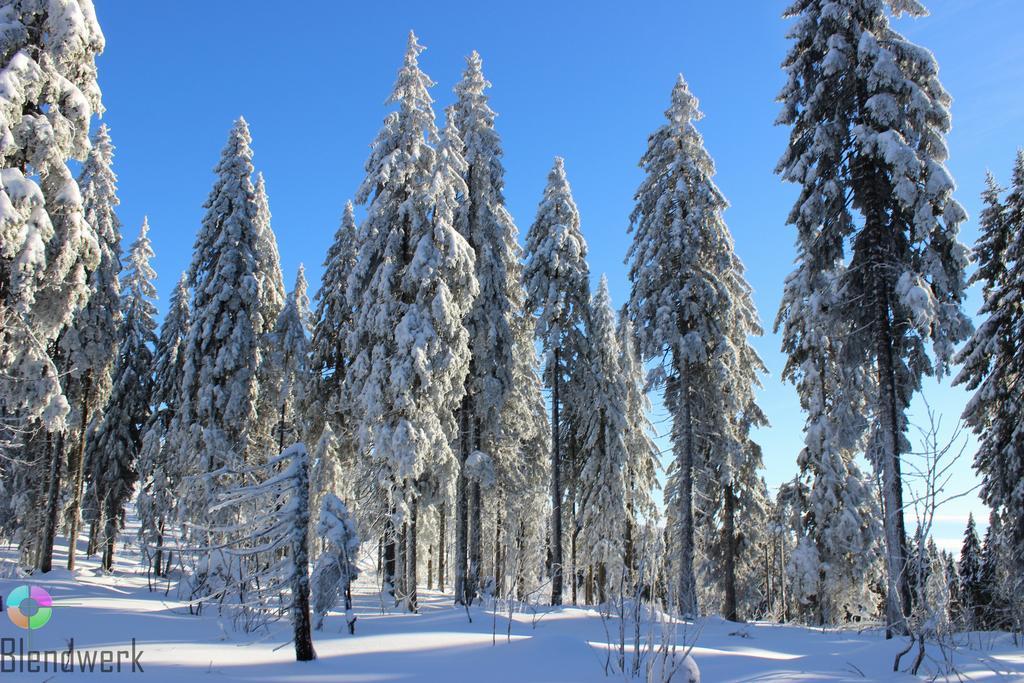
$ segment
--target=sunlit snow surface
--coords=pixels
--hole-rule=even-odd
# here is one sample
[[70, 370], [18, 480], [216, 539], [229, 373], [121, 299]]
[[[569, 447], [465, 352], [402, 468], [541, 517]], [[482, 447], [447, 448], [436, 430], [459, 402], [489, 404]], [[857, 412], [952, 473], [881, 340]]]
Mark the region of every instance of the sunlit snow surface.
[[[382, 609], [369, 572], [356, 588], [357, 635], [346, 635], [343, 615], [329, 615], [323, 632], [313, 632], [318, 661], [296, 664], [287, 621], [274, 624], [267, 630], [249, 634], [234, 630], [229, 619], [220, 620], [213, 609], [193, 617], [173, 589], [150, 592], [135, 551], [119, 544], [115, 572], [107, 577], [99, 573], [95, 559], [82, 560], [73, 576], [61, 568], [44, 577], [18, 578], [14, 573], [15, 548], [4, 548], [0, 557], [0, 590], [4, 596], [21, 583], [41, 584], [54, 598], [54, 613], [49, 623], [35, 632], [22, 631], [0, 615], [0, 637], [23, 637], [31, 650], [64, 649], [73, 637], [76, 649], [124, 649], [135, 637], [145, 674], [120, 673], [147, 682], [167, 681], [424, 682], [573, 682], [629, 680], [620, 675], [605, 676], [606, 651], [618, 630], [616, 621], [605, 625], [595, 610], [567, 607], [556, 610], [542, 607], [513, 614], [510, 638], [508, 616], [474, 608], [470, 624], [464, 609], [451, 608], [451, 599], [435, 591], [421, 591], [421, 614], [409, 615]], [[678, 643], [695, 644], [693, 654], [705, 683], [737, 681], [822, 681], [913, 680], [909, 675], [891, 673], [892, 659], [905, 641], [885, 641], [878, 631], [830, 631], [766, 624], [732, 624], [713, 617], [677, 630]], [[1006, 634], [971, 634], [953, 657], [965, 680], [1024, 681], [1024, 649], [1016, 648]], [[0, 681], [121, 680], [98, 672], [91, 674], [0, 673]], [[53, 566], [64, 567], [66, 547], [58, 546]], [[123, 538], [135, 538], [133, 523]], [[930, 648], [929, 657], [941, 657], [937, 649]], [[926, 661], [926, 667], [934, 671], [935, 661]]]

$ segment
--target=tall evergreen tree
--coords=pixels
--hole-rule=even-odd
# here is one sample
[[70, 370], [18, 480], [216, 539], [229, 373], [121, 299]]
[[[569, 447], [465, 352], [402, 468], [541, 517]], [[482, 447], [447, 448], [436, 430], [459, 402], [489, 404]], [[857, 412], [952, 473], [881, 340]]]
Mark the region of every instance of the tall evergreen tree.
[[671, 597], [682, 615], [696, 615], [698, 611], [694, 558], [694, 490], [697, 474], [710, 475], [708, 456], [714, 455], [720, 484], [728, 486], [750, 447], [740, 416], [752, 409], [752, 388], [761, 363], [746, 340], [759, 329], [742, 266], [733, 251], [732, 239], [721, 214], [728, 204], [712, 180], [714, 165], [694, 124], [701, 117], [697, 101], [680, 75], [673, 90], [666, 123], [650, 136], [647, 151], [639, 162], [646, 175], [635, 195], [636, 205], [631, 217], [630, 280], [634, 284], [628, 310], [637, 327], [639, 349], [644, 360], [663, 358], [665, 363], [654, 370], [651, 381], [665, 390], [665, 403], [673, 418], [672, 435], [674, 457], [665, 494], [670, 508], [675, 579]]
[[959, 583], [959, 594], [964, 620], [964, 626], [969, 630], [980, 626], [985, 607], [986, 598], [984, 588], [984, 578], [982, 574], [982, 548], [980, 539], [977, 533], [975, 522], [971, 513], [966, 527], [957, 571]]
[[571, 375], [584, 346], [582, 328], [589, 303], [589, 270], [586, 262], [587, 246], [580, 229], [580, 219], [565, 172], [563, 159], [556, 157], [534, 222], [526, 235], [524, 279], [526, 294], [526, 309], [537, 315], [536, 334], [546, 354], [544, 373], [546, 382], [551, 391], [551, 526], [550, 535], [552, 587], [551, 604], [562, 604], [563, 582], [563, 516], [562, 505], [564, 484], [562, 476], [562, 454], [560, 432], [561, 389]]
[[257, 254], [262, 234], [257, 218], [259, 206], [252, 180], [253, 169], [248, 126], [242, 117], [233, 126], [215, 171], [217, 178], [204, 206], [207, 210], [198, 234], [188, 278], [193, 290], [190, 327], [185, 342], [180, 404], [170, 429], [176, 448], [173, 469], [181, 475], [177, 500], [182, 521], [193, 523], [205, 521], [214, 491], [229, 483], [215, 472], [260, 459], [253, 449], [259, 435], [258, 418], [259, 381], [264, 358], [260, 342], [272, 321], [264, 319], [265, 301]]
[[277, 427], [279, 450], [283, 452], [285, 444], [299, 442], [304, 438], [305, 432], [298, 408], [304, 400], [310, 376], [309, 337], [311, 315], [304, 268], [300, 263], [294, 287], [288, 296], [271, 333], [268, 388], [274, 396], [278, 406]]
[[591, 299], [586, 334], [589, 353], [585, 361], [588, 366], [583, 401], [589, 411], [585, 426], [584, 449], [587, 455], [580, 473], [580, 543], [584, 551], [584, 559], [595, 572], [600, 601], [604, 602], [609, 582], [616, 584], [623, 575], [625, 550], [623, 542], [626, 532], [626, 467], [628, 458], [626, 441], [628, 425], [623, 398], [628, 393], [621, 367], [621, 353], [615, 327], [615, 317], [606, 277], [602, 275], [598, 289]]
[[124, 522], [124, 509], [133, 492], [138, 476], [137, 462], [142, 444], [142, 430], [150, 418], [153, 387], [153, 347], [156, 343], [155, 273], [150, 265], [153, 253], [148, 235], [148, 221], [144, 220], [138, 237], [130, 248], [121, 290], [121, 308], [123, 319], [110, 397], [94, 435], [87, 446], [87, 461], [91, 470], [86, 496], [96, 502], [95, 514], [105, 522], [103, 536], [105, 540], [102, 567], [109, 572], [113, 566], [113, 554], [117, 535]]
[[[494, 123], [496, 114], [489, 106], [486, 91], [491, 85], [483, 76], [481, 57], [475, 51], [468, 57], [463, 77], [454, 89], [457, 99], [450, 111], [451, 122], [463, 141], [461, 152], [466, 162], [464, 176], [466, 187], [456, 219], [459, 231], [474, 250], [479, 293], [465, 322], [470, 336], [471, 361], [462, 411], [470, 414], [462, 416], [469, 429], [461, 430], [460, 463], [474, 450], [485, 451], [499, 458], [499, 452], [517, 448], [518, 436], [502, 430], [502, 416], [514, 388], [515, 317], [522, 308], [524, 299], [520, 276], [518, 231], [505, 205], [503, 151]], [[469, 553], [477, 558], [477, 564], [468, 570], [470, 578], [463, 587], [456, 586], [456, 601], [471, 600], [478, 584], [480, 548], [476, 547]], [[474, 484], [470, 497], [472, 505], [471, 523], [476, 530], [482, 523], [479, 484]], [[465, 484], [459, 479], [456, 507], [467, 506]], [[456, 547], [456, 565], [464, 566], [467, 548]], [[460, 570], [455, 576], [468, 573]]]
[[167, 522], [174, 508], [176, 488], [181, 478], [171, 452], [171, 425], [180, 408], [180, 393], [183, 379], [185, 343], [190, 329], [189, 297], [186, 274], [182, 274], [170, 298], [168, 310], [162, 323], [154, 354], [154, 383], [151, 403], [153, 411], [143, 431], [143, 443], [138, 466], [141, 485], [137, 503], [137, 512], [139, 519], [139, 534], [146, 557], [152, 556], [154, 573], [158, 576], [163, 575], [164, 559], [163, 547]]
[[312, 377], [305, 403], [305, 417], [309, 431], [307, 440], [315, 442], [328, 423], [337, 439], [346, 440], [353, 430], [351, 402], [344, 397], [345, 379], [352, 355], [347, 345], [347, 339], [353, 324], [355, 305], [347, 296], [348, 279], [356, 264], [357, 232], [352, 202], [346, 202], [343, 218], [325, 259], [320, 287], [315, 295], [316, 305], [310, 345], [310, 369]]
[[6, 501], [0, 514], [0, 524], [21, 546], [23, 564], [49, 571], [63, 490], [63, 440], [69, 409], [60, 371], [65, 361], [56, 341], [89, 298], [88, 273], [97, 267], [101, 255], [96, 235], [84, 215], [80, 189], [67, 164], [71, 160], [84, 161], [90, 147], [88, 133], [93, 114], [103, 112], [94, 59], [103, 50], [104, 40], [90, 0], [15, 0], [4, 5], [0, 69], [4, 76], [4, 95], [0, 100], [0, 303], [0, 479], [5, 482]]
[[[982, 284], [984, 301], [979, 313], [986, 317], [957, 357], [964, 365], [956, 380], [975, 392], [964, 410], [963, 419], [979, 437], [979, 447], [973, 464], [982, 480], [981, 497], [1005, 522], [1004, 532], [1012, 550], [1012, 576], [1024, 577], [1024, 437], [1019, 426], [1024, 404], [1024, 389], [1017, 378], [1024, 369], [1024, 354], [1019, 347], [1020, 330], [1024, 320], [1021, 304], [1024, 299], [1024, 152], [1019, 150], [1014, 167], [1011, 188], [1004, 202], [1000, 201], [1000, 189], [990, 175], [983, 196], [985, 207], [980, 216], [981, 234], [975, 249], [978, 266], [971, 281]], [[1015, 596], [1024, 583], [1011, 589]]]
[[115, 212], [119, 202], [116, 192], [117, 179], [112, 167], [114, 149], [107, 128], [104, 123], [95, 132], [92, 148], [84, 164], [78, 181], [82, 192], [85, 217], [96, 233], [100, 250], [100, 261], [89, 277], [89, 286], [92, 292], [87, 305], [76, 315], [74, 323], [61, 338], [61, 345], [68, 367], [65, 385], [73, 406], [75, 438], [65, 438], [65, 444], [73, 448], [67, 459], [70, 465], [68, 480], [71, 485], [71, 498], [67, 514], [69, 546], [67, 565], [69, 570], [74, 570], [81, 507], [86, 445], [89, 423], [94, 412], [105, 405], [111, 391], [113, 363], [118, 350], [122, 308], [120, 304], [120, 222]]
[[891, 16], [925, 14], [919, 2], [860, 0], [797, 0], [785, 14], [797, 20], [789, 36], [794, 41], [783, 65], [789, 80], [779, 96], [784, 106], [777, 122], [791, 127], [790, 145], [777, 166], [778, 174], [802, 188], [787, 221], [798, 228], [798, 269], [829, 272], [837, 262], [851, 265], [835, 279], [839, 304], [827, 315], [845, 335], [841, 364], [869, 368], [874, 376], [866, 404], [876, 419], [871, 426], [868, 454], [881, 479], [888, 582], [886, 616], [889, 628], [905, 632], [910, 607], [900, 457], [908, 451], [906, 410], [924, 375], [945, 375], [956, 343], [970, 334], [970, 322], [960, 310], [967, 253], [957, 239], [958, 226], [967, 216], [952, 196], [954, 183], [945, 167], [950, 98], [937, 78], [938, 68], [931, 53], [908, 41], [890, 26]]
[[387, 116], [366, 165], [367, 175], [357, 194], [357, 202], [370, 204], [360, 233], [358, 258], [348, 284], [348, 296], [357, 306], [349, 344], [356, 353], [346, 378], [353, 396], [360, 402], [359, 435], [363, 450], [370, 453], [381, 470], [379, 478], [408, 527], [399, 548], [394, 547], [394, 529], [385, 529], [385, 541], [390, 547], [385, 580], [392, 590], [395, 560], [407, 576], [407, 606], [416, 610], [416, 526], [419, 485], [425, 477], [444, 482], [455, 475], [456, 461], [450, 445], [455, 436], [454, 412], [461, 399], [469, 360], [468, 337], [463, 321], [477, 292], [473, 251], [455, 227], [458, 197], [465, 194], [465, 162], [460, 153], [461, 143], [451, 124], [439, 151], [432, 146], [439, 141], [428, 89], [433, 83], [418, 67], [418, 57], [423, 49], [411, 31], [405, 57], [389, 101], [399, 108]]
[[801, 605], [810, 607], [816, 624], [839, 623], [848, 616], [871, 616], [875, 599], [870, 592], [881, 532], [875, 492], [856, 464], [855, 455], [864, 448], [866, 440], [866, 386], [870, 386], [872, 375], [864, 366], [843, 364], [843, 345], [846, 337], [829, 314], [840, 305], [837, 283], [844, 272], [843, 264], [834, 262], [821, 270], [805, 264], [787, 278], [775, 327], [782, 330], [784, 352], [788, 355], [782, 378], [795, 384], [806, 416], [803, 448], [796, 460], [807, 486], [806, 510], [801, 519], [799, 544], [801, 579]]
[[0, 67], [6, 78], [5, 95], [0, 102], [0, 139], [5, 140], [0, 155], [0, 383], [0, 406], [4, 421], [0, 426], [0, 446], [5, 452], [19, 440], [16, 435], [38, 422], [51, 433], [62, 431], [69, 408], [48, 348], [88, 297], [86, 271], [96, 267], [100, 256], [95, 234], [84, 217], [81, 192], [67, 165], [71, 159], [84, 161], [89, 150], [88, 132], [92, 115], [103, 111], [94, 58], [103, 50], [104, 40], [90, 0], [17, 0], [4, 6], [4, 40], [0, 52]]
[[626, 422], [625, 443], [626, 451], [625, 474], [625, 490], [626, 522], [624, 542], [624, 559], [628, 580], [627, 585], [632, 586], [636, 578], [634, 574], [639, 559], [637, 552], [643, 526], [656, 520], [660, 514], [653, 493], [658, 487], [657, 475], [660, 470], [660, 450], [653, 439], [654, 429], [648, 416], [651, 406], [645, 391], [645, 372], [637, 352], [634, 328], [628, 316], [628, 307], [623, 305], [618, 318], [617, 336], [620, 352], [620, 366], [624, 384], [623, 404]]

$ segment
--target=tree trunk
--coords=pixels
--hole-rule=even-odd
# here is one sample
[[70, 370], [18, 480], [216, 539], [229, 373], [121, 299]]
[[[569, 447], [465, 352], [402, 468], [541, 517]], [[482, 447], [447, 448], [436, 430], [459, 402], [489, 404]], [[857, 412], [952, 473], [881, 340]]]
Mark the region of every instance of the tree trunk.
[[390, 510], [391, 514], [386, 516], [382, 533], [383, 565], [383, 590], [385, 597], [394, 600], [395, 596], [396, 551], [395, 542], [395, 531], [393, 517], [395, 510], [393, 504]]
[[279, 418], [279, 447], [278, 452], [281, 453], [284, 451], [285, 434], [286, 401], [282, 401]]
[[901, 436], [898, 416], [902, 409], [898, 405], [888, 287], [885, 280], [883, 260], [880, 255], [874, 265], [875, 287], [875, 336], [879, 395], [880, 403], [878, 412], [883, 450], [879, 455], [881, 469], [884, 536], [886, 543], [887, 582], [886, 601], [886, 634], [889, 639], [893, 633], [907, 634], [907, 619], [911, 605], [909, 581], [906, 570], [907, 561], [906, 538], [903, 508], [899, 442]]
[[552, 502], [551, 545], [551, 576], [552, 586], [551, 605], [562, 605], [562, 566], [563, 562], [562, 545], [561, 478], [560, 466], [559, 421], [560, 349], [556, 347], [554, 351], [554, 360], [552, 374], [552, 405], [551, 409], [552, 449], [552, 470], [551, 493]]
[[675, 429], [683, 431], [679, 436], [682, 441], [681, 448], [677, 447], [678, 507], [680, 530], [679, 566], [677, 606], [682, 617], [696, 617], [698, 613], [694, 567], [694, 526], [692, 501], [693, 487], [694, 445], [693, 425], [688, 363], [678, 369], [680, 420]]
[[408, 528], [406, 560], [406, 589], [408, 596], [407, 602], [409, 611], [414, 613], [418, 612], [418, 605], [417, 536], [418, 514], [418, 499], [414, 493], [410, 505], [410, 519]]
[[79, 533], [79, 522], [81, 511], [87, 429], [89, 418], [89, 398], [92, 387], [92, 370], [87, 370], [83, 378], [80, 430], [78, 448], [72, 463], [70, 475], [72, 486], [72, 494], [71, 503], [68, 515], [69, 520], [67, 569], [72, 572], [75, 568], [77, 538]]
[[408, 609], [408, 587], [407, 580], [408, 576], [407, 551], [408, 527], [408, 521], [403, 520], [395, 544], [396, 589], [395, 606], [402, 606]]
[[480, 588], [480, 583], [482, 556], [482, 533], [481, 488], [479, 482], [473, 481], [470, 486], [470, 498], [469, 505], [472, 522], [469, 529], [469, 552], [468, 573], [466, 583], [466, 594], [467, 604], [471, 605]]
[[635, 586], [635, 580], [634, 576], [635, 564], [634, 531], [634, 517], [635, 513], [632, 492], [632, 473], [627, 466], [626, 511], [624, 549], [624, 561], [625, 583], [632, 590]]
[[732, 484], [725, 486], [723, 491], [724, 501], [723, 528], [724, 574], [723, 578], [724, 586], [724, 618], [729, 621], [737, 621], [736, 578], [735, 564], [736, 560], [735, 503]]
[[442, 502], [439, 508], [439, 538], [437, 558], [437, 589], [443, 593], [445, 585], [445, 567], [446, 545], [446, 532], [447, 502]]
[[117, 518], [108, 514], [105, 529], [105, 543], [104, 552], [102, 560], [102, 567], [107, 572], [111, 572], [113, 565], [113, 559], [118, 530], [118, 525]]
[[428, 545], [427, 575], [427, 590], [433, 590], [434, 576], [434, 545]]
[[[574, 429], [569, 435], [569, 474], [571, 483], [569, 492], [571, 528], [570, 533], [570, 574], [572, 578], [571, 589], [571, 600], [573, 605], [578, 604], [577, 594], [580, 571], [577, 562], [577, 543], [579, 531], [577, 504], [578, 473], [576, 460], [577, 452], [577, 441]], [[592, 603], [589, 593], [587, 599], [588, 604]]]
[[49, 460], [49, 482], [47, 494], [46, 515], [43, 527], [43, 536], [38, 555], [38, 567], [41, 573], [51, 572], [52, 566], [53, 550], [58, 523], [63, 447], [54, 447], [52, 434], [47, 433], [46, 440], [46, 453]]
[[293, 562], [291, 587], [292, 591], [292, 618], [296, 658], [297, 662], [314, 660], [316, 656], [312, 641], [309, 596], [310, 591], [308, 570], [309, 558], [309, 536], [308, 461], [304, 450], [300, 455], [298, 474], [299, 503], [295, 528], [292, 533], [292, 554]]
[[455, 536], [454, 581], [455, 604], [462, 605], [468, 604], [466, 579], [467, 575], [468, 541], [468, 483], [465, 476], [465, 464], [469, 454], [470, 439], [469, 428], [470, 401], [468, 391], [463, 399], [460, 411], [460, 466], [456, 486]]
[[501, 529], [502, 523], [501, 511], [496, 512], [495, 530], [494, 555], [495, 598], [499, 598], [503, 592], [504, 579], [502, 563]]
[[154, 572], [157, 577], [161, 577], [163, 570], [163, 538], [165, 526], [165, 522], [161, 517], [158, 526], [157, 540], [156, 538], [157, 546], [154, 555], [153, 564]]

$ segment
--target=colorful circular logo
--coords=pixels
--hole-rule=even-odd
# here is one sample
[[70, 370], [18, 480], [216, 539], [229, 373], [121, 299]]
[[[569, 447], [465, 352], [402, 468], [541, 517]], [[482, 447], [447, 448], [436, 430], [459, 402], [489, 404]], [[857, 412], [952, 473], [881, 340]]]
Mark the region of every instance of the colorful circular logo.
[[7, 597], [7, 614], [12, 623], [23, 629], [33, 630], [38, 629], [45, 625], [51, 619], [53, 602], [51, 597], [45, 589], [37, 586], [21, 585], [12, 590]]

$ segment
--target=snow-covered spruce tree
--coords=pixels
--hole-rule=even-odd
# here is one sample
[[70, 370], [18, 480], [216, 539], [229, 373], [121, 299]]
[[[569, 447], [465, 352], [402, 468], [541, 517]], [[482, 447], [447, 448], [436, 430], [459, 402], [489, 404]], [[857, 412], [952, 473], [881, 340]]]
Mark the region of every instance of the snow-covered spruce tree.
[[305, 434], [299, 409], [304, 399], [310, 375], [309, 364], [309, 334], [311, 317], [304, 268], [300, 263], [293, 289], [288, 295], [269, 338], [269, 356], [265, 383], [267, 392], [273, 395], [278, 407], [276, 427], [279, 449], [283, 451], [285, 443], [293, 443], [302, 439]]
[[[472, 250], [454, 226], [459, 196], [465, 194], [465, 163], [457, 133], [450, 124], [439, 151], [432, 146], [438, 139], [428, 88], [433, 84], [419, 68], [417, 58], [423, 49], [411, 31], [405, 57], [389, 101], [399, 108], [387, 116], [366, 165], [367, 174], [355, 199], [368, 205], [367, 216], [359, 234], [358, 258], [348, 283], [348, 298], [357, 306], [349, 344], [355, 355], [346, 377], [351, 396], [359, 402], [358, 433], [362, 447], [380, 467], [378, 481], [409, 525], [400, 565], [412, 570], [406, 582], [408, 608], [416, 609], [416, 515], [419, 485], [424, 477], [443, 482], [454, 477], [457, 464], [451, 446], [456, 430], [454, 412], [462, 398], [469, 360], [468, 337], [463, 321], [478, 291]], [[386, 592], [394, 591], [395, 539], [393, 515], [384, 528]]]
[[588, 345], [586, 384], [582, 398], [589, 411], [584, 428], [583, 449], [588, 453], [580, 474], [579, 542], [583, 550], [583, 560], [594, 575], [600, 602], [604, 602], [608, 585], [617, 585], [624, 572], [624, 550], [623, 541], [626, 531], [626, 485], [624, 481], [627, 457], [626, 442], [627, 420], [623, 398], [627, 391], [620, 365], [621, 353], [616, 335], [615, 318], [606, 278], [603, 274], [597, 291], [591, 298], [586, 334]]
[[623, 404], [626, 422], [625, 440], [626, 456], [624, 479], [626, 513], [624, 543], [624, 562], [627, 575], [626, 585], [632, 588], [636, 579], [638, 541], [643, 527], [658, 518], [658, 509], [653, 493], [658, 487], [657, 474], [660, 470], [660, 451], [653, 439], [654, 429], [648, 417], [651, 407], [645, 391], [645, 371], [637, 353], [634, 327], [628, 316], [628, 308], [624, 305], [619, 314], [617, 330], [617, 336], [620, 352], [620, 365], [624, 386]]
[[[505, 205], [503, 153], [500, 138], [494, 126], [495, 113], [489, 106], [486, 91], [491, 85], [483, 76], [481, 57], [474, 51], [468, 58], [462, 79], [454, 88], [457, 100], [448, 113], [463, 142], [461, 152], [467, 164], [464, 177], [467, 186], [457, 214], [457, 228], [475, 252], [479, 292], [466, 320], [470, 341], [471, 362], [460, 417], [461, 422], [459, 459], [462, 464], [472, 450], [485, 451], [500, 460], [502, 454], [518, 448], [518, 435], [501, 430], [502, 414], [514, 390], [515, 317], [523, 307], [524, 295], [520, 278], [518, 231]], [[480, 547], [468, 551], [476, 560], [474, 566], [466, 567], [468, 534], [462, 527], [463, 509], [470, 501], [469, 520], [475, 530], [482, 524], [481, 494], [477, 486], [467, 495], [464, 477], [460, 476], [456, 494], [457, 541], [455, 551], [456, 583], [468, 575], [468, 580], [455, 588], [456, 602], [471, 601], [479, 582]], [[480, 534], [474, 532], [475, 543], [479, 543]]]
[[0, 100], [0, 265], [0, 414], [0, 450], [6, 453], [19, 440], [15, 435], [39, 424], [53, 434], [62, 430], [69, 409], [47, 348], [89, 296], [85, 272], [97, 266], [100, 255], [93, 231], [84, 218], [80, 191], [66, 164], [72, 159], [84, 161], [89, 149], [88, 131], [93, 113], [102, 113], [100, 91], [96, 79], [95, 56], [103, 50], [104, 40], [90, 0], [18, 0], [6, 3], [0, 13], [4, 37], [0, 53], [0, 67], [5, 79], [5, 95]]
[[163, 576], [171, 559], [163, 550], [167, 522], [173, 512], [175, 501], [175, 491], [181, 475], [175, 468], [176, 463], [171, 454], [172, 442], [170, 430], [172, 422], [180, 407], [180, 395], [184, 366], [184, 345], [190, 329], [189, 295], [186, 277], [183, 273], [170, 297], [169, 308], [162, 323], [154, 354], [154, 383], [151, 403], [153, 411], [143, 431], [143, 444], [139, 456], [138, 468], [141, 485], [137, 501], [137, 513], [139, 520], [139, 536], [144, 556], [152, 559], [153, 574]]
[[[985, 207], [980, 216], [981, 234], [974, 252], [979, 265], [971, 280], [982, 283], [984, 302], [979, 312], [985, 318], [957, 358], [964, 366], [956, 380], [975, 392], [964, 411], [963, 418], [978, 436], [980, 441], [973, 465], [982, 479], [981, 497], [1005, 521], [1003, 532], [1012, 551], [1010, 575], [1024, 582], [1024, 542], [1024, 437], [1019, 428], [1024, 402], [1024, 389], [1017, 378], [1024, 369], [1024, 354], [1019, 347], [1020, 330], [1024, 317], [1019, 305], [1024, 298], [1024, 151], [1019, 151], [1014, 166], [1011, 189], [1004, 202], [1000, 202], [1000, 189], [990, 175], [983, 196]], [[1011, 588], [1010, 594], [1019, 595], [1023, 583]], [[1023, 613], [1017, 618], [1024, 621]]]
[[[742, 464], [749, 456], [744, 422], [756, 423], [752, 392], [761, 363], [746, 337], [759, 331], [749, 287], [743, 279], [743, 267], [734, 253], [732, 239], [721, 215], [728, 203], [711, 180], [715, 167], [694, 124], [701, 117], [697, 101], [680, 75], [673, 90], [666, 123], [649, 137], [648, 149], [640, 161], [646, 177], [635, 194], [636, 206], [631, 216], [630, 279], [634, 286], [628, 308], [637, 330], [639, 352], [644, 359], [665, 358], [665, 363], [652, 371], [652, 383], [665, 389], [665, 403], [673, 418], [672, 435], [674, 456], [665, 493], [674, 521], [671, 545], [676, 573], [670, 593], [681, 615], [698, 614], [694, 559], [694, 487], [697, 474], [714, 465], [719, 486], [728, 485], [739, 472], [751, 469]], [[722, 498], [725, 504], [738, 493], [734, 489]]]
[[775, 327], [782, 330], [782, 347], [788, 358], [782, 377], [796, 386], [806, 416], [805, 445], [798, 457], [799, 470], [807, 485], [806, 513], [801, 517], [794, 566], [799, 568], [801, 601], [798, 606], [810, 610], [806, 617], [819, 625], [838, 623], [848, 617], [867, 617], [874, 612], [875, 597], [869, 592], [878, 554], [880, 531], [876, 497], [871, 483], [863, 476], [853, 457], [864, 448], [867, 425], [866, 401], [873, 377], [866, 367], [842, 363], [845, 336], [830, 315], [840, 304], [837, 284], [845, 272], [838, 253], [823, 256], [831, 260], [820, 264], [806, 262], [787, 278]]
[[266, 321], [275, 321], [285, 304], [286, 293], [276, 239], [271, 224], [271, 216], [265, 182], [262, 173], [256, 173], [255, 191], [256, 213], [255, 222], [258, 233], [256, 253], [257, 263], [256, 274], [261, 286], [262, 317]]
[[537, 316], [536, 336], [541, 341], [546, 357], [544, 372], [545, 380], [551, 391], [551, 529], [550, 533], [551, 553], [552, 605], [562, 604], [563, 580], [563, 513], [562, 509], [563, 491], [560, 428], [561, 389], [576, 367], [578, 353], [584, 348], [582, 327], [589, 302], [589, 270], [586, 262], [587, 246], [580, 229], [580, 219], [565, 172], [563, 159], [556, 157], [534, 221], [527, 233], [523, 277], [526, 293], [526, 309]]
[[0, 261], [0, 451], [6, 503], [1, 524], [6, 535], [19, 543], [23, 564], [49, 569], [62, 491], [63, 435], [69, 408], [57, 364], [61, 354], [55, 342], [90, 296], [86, 274], [97, 266], [100, 255], [95, 233], [84, 218], [80, 190], [68, 167], [69, 159], [84, 161], [90, 146], [88, 136], [92, 113], [102, 113], [95, 61], [105, 42], [89, 0], [22, 0], [6, 3], [0, 12], [3, 35], [0, 58], [5, 94], [0, 103]]
[[240, 608], [278, 615], [289, 612], [293, 628], [293, 639], [297, 661], [309, 661], [316, 658], [311, 635], [309, 557], [308, 542], [309, 520], [309, 465], [307, 451], [302, 443], [290, 446], [279, 455], [252, 466], [243, 465], [234, 471], [233, 481], [241, 483], [218, 493], [209, 510], [209, 518], [242, 521], [209, 527], [210, 535], [224, 540], [209, 549], [210, 553], [234, 555], [257, 569], [248, 581], [257, 589]]
[[349, 634], [354, 634], [356, 618], [352, 610], [351, 583], [360, 575], [356, 560], [360, 543], [355, 520], [344, 503], [332, 493], [327, 492], [323, 497], [316, 529], [317, 536], [323, 540], [326, 547], [317, 559], [311, 578], [316, 631], [322, 629], [327, 613], [343, 600]]
[[[954, 183], [945, 167], [950, 98], [941, 85], [933, 55], [892, 30], [890, 18], [906, 14], [918, 17], [926, 12], [918, 2], [863, 0], [798, 0], [785, 13], [797, 21], [789, 35], [794, 43], [782, 66], [789, 78], [779, 97], [784, 107], [776, 122], [792, 127], [789, 145], [776, 170], [786, 180], [802, 186], [788, 221], [798, 229], [798, 268], [824, 269], [839, 261], [850, 265], [835, 281], [839, 304], [827, 314], [835, 329], [847, 331], [840, 362], [844, 367], [865, 366], [875, 375], [867, 406], [877, 418], [872, 425], [867, 452], [881, 479], [888, 582], [886, 616], [889, 631], [904, 631], [909, 607], [900, 455], [908, 451], [905, 411], [923, 375], [945, 375], [955, 344], [970, 334], [970, 322], [960, 310], [967, 253], [957, 240], [958, 226], [967, 216], [952, 196]], [[934, 352], [933, 359], [926, 353], [929, 342]]]
[[124, 508], [131, 496], [138, 477], [137, 463], [142, 443], [142, 430], [150, 418], [153, 386], [153, 346], [156, 342], [155, 304], [156, 291], [153, 281], [156, 275], [150, 265], [153, 253], [148, 235], [148, 222], [144, 220], [138, 237], [130, 247], [121, 286], [121, 309], [123, 317], [110, 397], [87, 448], [86, 462], [91, 470], [86, 497], [96, 501], [96, 519], [86, 520], [95, 523], [102, 518], [104, 547], [102, 566], [107, 571], [112, 570], [114, 549], [117, 535], [124, 522]]
[[[68, 539], [77, 539], [80, 517], [87, 432], [93, 413], [105, 405], [111, 391], [113, 363], [118, 350], [122, 312], [120, 302], [121, 241], [120, 222], [115, 212], [119, 202], [116, 192], [117, 179], [112, 169], [114, 150], [107, 127], [104, 123], [96, 130], [90, 152], [82, 168], [78, 181], [82, 195], [85, 218], [96, 234], [100, 250], [100, 261], [89, 275], [89, 286], [92, 292], [88, 302], [76, 315], [73, 323], [62, 336], [60, 343], [67, 367], [65, 389], [72, 406], [72, 423], [64, 440], [65, 446], [73, 448], [67, 459], [69, 464], [70, 502], [67, 512]], [[67, 566], [70, 571], [75, 568], [76, 544], [69, 541]]]
[[[316, 306], [310, 344], [310, 368], [311, 378], [304, 403], [305, 420], [308, 431], [306, 441], [315, 443], [329, 424], [341, 447], [351, 442], [354, 417], [350, 402], [344, 395], [346, 373], [352, 356], [347, 347], [347, 339], [352, 327], [355, 307], [347, 293], [348, 279], [355, 265], [357, 250], [357, 233], [352, 202], [346, 202], [343, 218], [325, 259], [320, 287], [315, 296]], [[338, 454], [351, 466], [354, 448], [342, 449]]]
[[978, 535], [973, 515], [969, 515], [968, 521], [965, 531], [957, 572], [959, 583], [959, 595], [962, 612], [963, 622], [962, 626], [967, 630], [978, 629], [982, 624], [982, 617], [985, 606], [984, 584], [982, 573], [982, 548], [981, 541]]
[[[256, 193], [252, 183], [253, 168], [249, 129], [243, 117], [238, 119], [232, 128], [215, 172], [217, 177], [205, 206], [207, 210], [197, 237], [187, 280], [192, 287], [191, 322], [184, 344], [180, 402], [170, 430], [174, 451], [167, 468], [179, 477], [176, 499], [180, 521], [186, 524], [220, 522], [206, 518], [215, 491], [229, 485], [233, 475], [220, 473], [264, 458], [252, 448], [257, 444], [261, 428], [257, 427], [260, 371], [265, 361], [260, 342], [273, 321], [264, 320], [265, 299], [258, 268], [257, 251], [261, 242]], [[206, 544], [206, 534], [197, 530], [190, 540]]]

